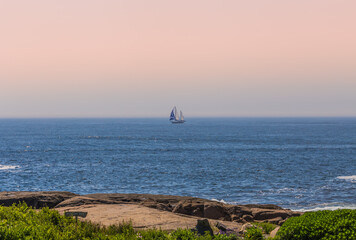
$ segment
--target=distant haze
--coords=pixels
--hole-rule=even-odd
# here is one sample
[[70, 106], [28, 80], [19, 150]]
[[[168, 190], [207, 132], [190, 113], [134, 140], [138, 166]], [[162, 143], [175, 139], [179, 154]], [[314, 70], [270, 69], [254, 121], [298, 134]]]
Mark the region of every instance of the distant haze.
[[50, 0], [1, 0], [0, 8], [0, 117], [167, 117], [173, 105], [183, 110], [187, 119], [196, 116], [356, 116], [356, 0], [302, 0], [298, 1], [268, 0], [193, 0], [170, 1], [164, 0], [105, 0], [101, 1], [91, 0], [60, 1]]

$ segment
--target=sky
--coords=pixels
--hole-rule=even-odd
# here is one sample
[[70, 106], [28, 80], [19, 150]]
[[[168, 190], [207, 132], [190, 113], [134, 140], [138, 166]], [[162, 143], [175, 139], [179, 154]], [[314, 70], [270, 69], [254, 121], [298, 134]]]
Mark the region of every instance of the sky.
[[0, 118], [75, 117], [168, 117], [173, 105], [184, 111], [186, 117], [280, 117], [329, 116], [356, 116], [356, 0], [301, 0], [297, 1], [275, 0], [182, 0], [178, 1], [160, 0], [0, 0]]

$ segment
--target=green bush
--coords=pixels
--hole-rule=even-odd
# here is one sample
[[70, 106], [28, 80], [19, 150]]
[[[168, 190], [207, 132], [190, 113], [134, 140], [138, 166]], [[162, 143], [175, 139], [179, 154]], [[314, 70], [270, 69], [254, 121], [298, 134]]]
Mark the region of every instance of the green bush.
[[10, 207], [0, 207], [0, 239], [5, 240], [28, 239], [42, 239], [46, 240], [51, 239], [95, 239], [116, 239], [113, 233], [110, 237], [106, 234], [113, 230], [110, 228], [102, 228], [98, 225], [87, 222], [78, 221], [77, 224], [73, 218], [62, 216], [56, 211], [44, 208], [39, 211], [34, 210], [23, 203], [24, 204], [14, 205]]
[[271, 223], [265, 222], [256, 222], [252, 223], [252, 224], [261, 228], [262, 228], [263, 232], [263, 233], [268, 234], [272, 231], [278, 226], [276, 225]]
[[196, 233], [190, 230], [185, 230], [179, 229], [171, 233], [160, 230], [155, 230], [135, 231], [131, 223], [124, 223], [107, 227], [103, 227], [99, 225], [88, 222], [76, 221], [71, 217], [67, 217], [60, 215], [57, 211], [44, 208], [38, 211], [34, 210], [24, 203], [7, 207], [0, 206], [0, 240], [17, 240], [21, 239], [36, 240], [75, 240], [79, 239], [84, 240], [94, 239], [99, 240], [183, 240], [237, 240], [236, 236], [217, 235], [213, 236], [208, 235], [200, 236]]
[[245, 238], [243, 239], [250, 240], [262, 240], [264, 239], [263, 234], [261, 229], [256, 227], [251, 227], [247, 229], [245, 234], [244, 236]]
[[277, 239], [290, 240], [307, 240], [311, 239], [316, 240], [348, 239], [352, 240], [356, 239], [356, 210], [342, 209], [344, 210], [340, 210], [330, 211], [329, 210], [313, 212], [307, 212], [301, 216], [288, 219], [281, 227], [277, 234]]

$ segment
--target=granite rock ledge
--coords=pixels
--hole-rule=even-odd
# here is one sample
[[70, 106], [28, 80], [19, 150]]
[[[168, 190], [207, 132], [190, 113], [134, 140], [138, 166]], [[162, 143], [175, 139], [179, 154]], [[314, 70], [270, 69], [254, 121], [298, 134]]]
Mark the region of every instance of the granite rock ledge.
[[35, 208], [40, 208], [44, 207], [55, 208], [71, 207], [89, 205], [112, 204], [133, 204], [170, 212], [177, 214], [187, 215], [202, 218], [243, 223], [256, 221], [259, 222], [270, 222], [281, 226], [287, 218], [300, 215], [303, 213], [284, 209], [276, 205], [266, 204], [232, 205], [205, 199], [191, 197], [166, 195], [138, 194], [122, 194], [118, 193], [106, 194], [96, 194], [80, 195], [68, 192], [0, 192], [0, 205], [9, 206], [15, 203], [25, 202], [26, 204]]

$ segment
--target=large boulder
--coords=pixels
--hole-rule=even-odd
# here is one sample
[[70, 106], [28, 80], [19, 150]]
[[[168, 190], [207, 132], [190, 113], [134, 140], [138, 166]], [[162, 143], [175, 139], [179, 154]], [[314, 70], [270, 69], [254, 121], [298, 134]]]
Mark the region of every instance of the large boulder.
[[182, 200], [175, 206], [172, 212], [174, 213], [178, 213], [188, 215], [200, 217], [204, 217], [204, 201], [194, 200]]
[[274, 211], [267, 209], [253, 209], [253, 213], [254, 220], [267, 220], [276, 218], [281, 217], [282, 219], [286, 219], [287, 217], [291, 217], [291, 215], [290, 211], [286, 210], [274, 210]]
[[67, 199], [77, 196], [78, 195], [70, 192], [62, 192], [52, 191], [50, 192], [0, 192], [0, 205], [6, 206], [10, 206], [15, 203], [17, 204], [24, 202], [29, 206], [34, 208], [38, 208], [47, 207], [52, 208], [61, 202]]
[[227, 208], [224, 205], [224, 204], [217, 202], [205, 202], [204, 205], [204, 216], [205, 218], [216, 219], [227, 221], [231, 221], [231, 216], [228, 212]]
[[225, 204], [219, 202], [201, 199], [190, 199], [188, 200], [183, 200], [178, 203], [174, 208], [172, 211], [173, 213], [177, 213], [212, 219], [216, 219], [228, 221], [231, 221], [231, 216]]
[[241, 222], [243, 223], [256, 221], [263, 222], [268, 222], [280, 225], [288, 218], [294, 216], [299, 216], [303, 213], [299, 212], [295, 212], [288, 209], [284, 209], [278, 206], [270, 204], [249, 204], [247, 205], [225, 205], [225, 206], [230, 214], [232, 221]]

